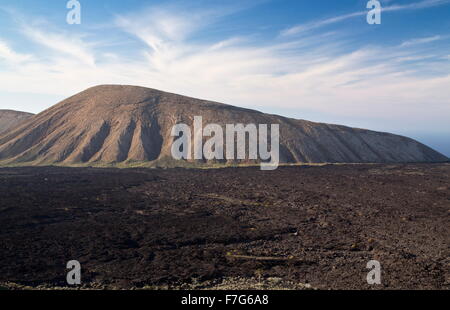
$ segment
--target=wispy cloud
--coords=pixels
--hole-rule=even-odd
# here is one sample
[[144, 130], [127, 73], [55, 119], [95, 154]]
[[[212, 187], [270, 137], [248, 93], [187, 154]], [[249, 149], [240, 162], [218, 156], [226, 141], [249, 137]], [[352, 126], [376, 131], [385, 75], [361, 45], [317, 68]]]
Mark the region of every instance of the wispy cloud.
[[420, 1], [408, 4], [400, 5], [392, 5], [387, 7], [382, 10], [386, 11], [393, 11], [406, 10], [410, 10], [423, 9], [433, 7], [449, 4], [450, 2], [449, 0], [422, 0], [424, 1]]
[[410, 46], [415, 45], [428, 43], [440, 40], [442, 39], [442, 36], [438, 35], [436, 35], [434, 36], [422, 38], [417, 38], [408, 40], [402, 43], [401, 46], [405, 47], [406, 46]]
[[[448, 53], [441, 50], [423, 51], [418, 38], [391, 46], [349, 47], [345, 40], [334, 33], [324, 32], [305, 35], [300, 40], [293, 37], [275, 37], [271, 40], [256, 41], [249, 37], [224, 37], [213, 40], [193, 40], [201, 32], [211, 28], [222, 16], [216, 12], [199, 10], [193, 11], [160, 7], [144, 12], [118, 16], [115, 20], [115, 31], [120, 31], [135, 39], [139, 44], [132, 57], [123, 57], [131, 52], [105, 51], [86, 41], [84, 35], [76, 32], [69, 33], [50, 27], [25, 28], [23, 32], [32, 43], [52, 51], [51, 55], [22, 55], [6, 45], [0, 45], [0, 55], [12, 63], [16, 60], [22, 61], [19, 66], [10, 66], [0, 72], [0, 91], [57, 94], [65, 97], [93, 85], [111, 83], [140, 85], [212, 100], [259, 109], [276, 108], [313, 110], [318, 112], [365, 118], [372, 117], [382, 119], [402, 119], [408, 110], [408, 121], [414, 124], [428, 118], [434, 123], [447, 123], [450, 112], [450, 71], [445, 71]], [[424, 58], [433, 61], [433, 67], [429, 62], [423, 63]], [[186, 12], [186, 14], [176, 14], [172, 12]], [[426, 39], [438, 39], [438, 35]], [[436, 72], [430, 72], [436, 66]]]
[[90, 51], [88, 45], [83, 41], [81, 37], [71, 34], [61, 32], [57, 33], [40, 30], [35, 27], [23, 26], [23, 33], [37, 44], [44, 46], [58, 53], [68, 55], [78, 60], [82, 63], [92, 66], [95, 66], [95, 57], [92, 51]]
[[[303, 24], [297, 25], [283, 30], [280, 34], [283, 36], [287, 36], [296, 35], [319, 28], [354, 18], [362, 16], [367, 15], [367, 11], [359, 11], [351, 13], [333, 17], [314, 21]], [[400, 5], [393, 5], [387, 6], [382, 8], [382, 12], [391, 12], [398, 11], [415, 10], [429, 8], [447, 4], [449, 4], [450, 0], [424, 0], [422, 1], [408, 4]]]
[[11, 49], [7, 43], [0, 40], [0, 60], [2, 59], [13, 64], [18, 64], [27, 61], [32, 60], [32, 55], [27, 54], [23, 54], [16, 52], [12, 49]]
[[325, 26], [343, 21], [356, 17], [365, 15], [368, 13], [364, 11], [359, 11], [361, 12], [356, 12], [338, 16], [306, 23], [301, 25], [297, 25], [281, 31], [281, 36], [287, 36], [294, 35], [305, 32]]

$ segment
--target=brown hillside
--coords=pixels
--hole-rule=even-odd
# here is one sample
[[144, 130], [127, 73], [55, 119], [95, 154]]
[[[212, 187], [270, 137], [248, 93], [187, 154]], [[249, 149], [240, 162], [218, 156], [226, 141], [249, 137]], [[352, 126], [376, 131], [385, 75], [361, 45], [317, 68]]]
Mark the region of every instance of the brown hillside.
[[280, 124], [280, 161], [285, 163], [360, 162], [432, 162], [449, 160], [445, 156], [418, 142], [408, 138], [396, 135], [346, 127], [291, 119], [213, 102], [191, 98], [142, 87], [105, 85], [91, 88], [67, 99], [41, 113], [30, 118], [14, 129], [0, 135], [0, 162], [4, 164], [61, 164], [65, 165], [82, 164], [99, 164], [145, 162], [164, 165], [171, 156], [171, 146], [173, 139], [170, 135], [173, 124], [184, 123], [192, 126], [193, 116], [203, 116], [203, 126], [210, 123], [225, 124], [231, 123]]

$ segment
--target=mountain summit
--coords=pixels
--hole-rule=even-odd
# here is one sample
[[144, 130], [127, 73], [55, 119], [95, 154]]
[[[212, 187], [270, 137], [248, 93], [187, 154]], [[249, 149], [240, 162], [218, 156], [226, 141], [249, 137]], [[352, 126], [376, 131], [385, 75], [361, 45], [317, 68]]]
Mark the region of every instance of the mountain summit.
[[0, 164], [45, 165], [49, 164], [72, 165], [80, 164], [93, 165], [145, 163], [152, 165], [183, 165], [171, 159], [171, 146], [175, 138], [171, 136], [172, 126], [182, 123], [192, 127], [194, 116], [202, 116], [204, 126], [213, 123], [221, 125], [230, 124], [280, 124], [280, 163], [305, 163], [422, 162], [432, 162], [447, 161], [447, 157], [416, 141], [402, 136], [336, 125], [324, 124], [272, 115], [219, 103], [196, 99], [152, 89], [134, 86], [103, 85], [87, 89], [26, 120], [7, 132], [0, 133]]

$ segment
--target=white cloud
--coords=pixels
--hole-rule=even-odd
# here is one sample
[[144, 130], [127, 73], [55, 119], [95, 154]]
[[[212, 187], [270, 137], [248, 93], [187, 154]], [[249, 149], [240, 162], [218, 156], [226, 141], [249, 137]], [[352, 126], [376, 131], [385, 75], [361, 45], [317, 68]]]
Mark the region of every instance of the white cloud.
[[[259, 109], [277, 108], [314, 110], [319, 113], [332, 113], [336, 115], [404, 122], [427, 122], [429, 126], [441, 123], [448, 127], [448, 116], [450, 112], [450, 73], [430, 76], [422, 73], [428, 68], [426, 64], [402, 62], [425, 59], [433, 56], [415, 49], [417, 44], [363, 48], [344, 52], [338, 36], [328, 33], [305, 36], [300, 40], [279, 38], [258, 44], [244, 37], [224, 38], [218, 42], [196, 43], [190, 39], [214, 21], [203, 12], [191, 12], [174, 15], [160, 9], [142, 14], [116, 17], [117, 26], [145, 43], [134, 58], [122, 58], [118, 51], [110, 52], [98, 51], [84, 41], [81, 35], [54, 31], [49, 33], [39, 28], [25, 30], [28, 37], [36, 43], [50, 49], [54, 52], [51, 58], [44, 61], [35, 55], [27, 61], [0, 71], [0, 91], [38, 93], [67, 96], [97, 84], [128, 84], [145, 86], [196, 97]], [[445, 63], [444, 55], [436, 54], [436, 59]], [[9, 48], [8, 48], [9, 55], [21, 55]]]
[[359, 11], [361, 12], [356, 12], [338, 16], [326, 19], [320, 20], [315, 21], [299, 25], [294, 26], [284, 30], [280, 34], [283, 36], [289, 36], [294, 35], [312, 30], [318, 28], [350, 19], [354, 17], [362, 16], [367, 15], [367, 11]]
[[[310, 22], [294, 26], [281, 31], [281, 36], [288, 36], [301, 34], [312, 30], [326, 26], [344, 21], [356, 17], [363, 16], [367, 15], [368, 11], [360, 11], [329, 18]], [[450, 3], [450, 0], [423, 0], [421, 1], [403, 5], [395, 5], [387, 6], [382, 8], [382, 12], [390, 12], [397, 11], [414, 10], [423, 9], [438, 6]]]
[[10, 48], [8, 44], [0, 39], [0, 60], [2, 59], [13, 64], [18, 64], [32, 59], [32, 56], [28, 54], [23, 54], [16, 52]]
[[408, 4], [400, 5], [395, 5], [389, 6], [383, 9], [385, 11], [409, 10], [423, 9], [442, 5], [450, 3], [450, 0], [423, 0], [421, 1], [420, 1]]
[[68, 55], [81, 62], [90, 66], [95, 66], [95, 58], [93, 54], [89, 49], [86, 43], [78, 36], [72, 34], [66, 33], [59, 33], [45, 32], [35, 27], [23, 26], [23, 33], [36, 43], [44, 46], [59, 53], [64, 55]]
[[410, 46], [415, 45], [428, 43], [440, 40], [442, 39], [442, 37], [438, 35], [434, 36], [422, 38], [419, 38], [408, 40], [402, 43], [401, 46], [405, 47], [406, 46]]

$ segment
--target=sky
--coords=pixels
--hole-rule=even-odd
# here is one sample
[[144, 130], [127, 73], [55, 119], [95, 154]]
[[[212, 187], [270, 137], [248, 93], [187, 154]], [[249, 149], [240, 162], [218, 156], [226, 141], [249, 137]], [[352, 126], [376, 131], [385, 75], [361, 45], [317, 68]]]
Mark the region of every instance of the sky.
[[450, 0], [382, 0], [381, 25], [367, 24], [367, 0], [226, 0], [165, 1], [121, 0], [81, 0], [81, 24], [67, 24], [66, 17], [69, 11], [66, 0], [2, 0], [0, 4], [0, 109], [10, 109], [38, 113], [64, 99], [89, 87], [101, 84], [121, 84], [145, 86], [189, 96], [221, 102], [294, 118], [345, 125], [400, 134], [415, 138], [450, 157]]

